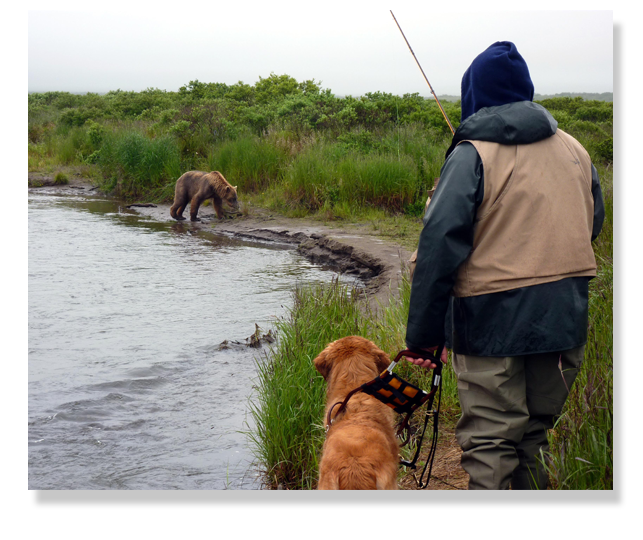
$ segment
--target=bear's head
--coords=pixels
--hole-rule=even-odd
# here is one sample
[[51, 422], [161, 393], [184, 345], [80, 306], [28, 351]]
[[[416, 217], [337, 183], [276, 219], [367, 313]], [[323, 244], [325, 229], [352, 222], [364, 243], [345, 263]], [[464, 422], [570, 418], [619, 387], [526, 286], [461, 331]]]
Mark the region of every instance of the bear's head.
[[237, 195], [237, 186], [232, 186], [228, 185], [225, 189], [225, 193], [222, 198], [233, 210], [238, 210], [239, 206]]
[[207, 175], [208, 181], [222, 201], [228, 205], [232, 210], [239, 210], [239, 204], [237, 196], [237, 186], [231, 186], [222, 174], [218, 171], [213, 171]]

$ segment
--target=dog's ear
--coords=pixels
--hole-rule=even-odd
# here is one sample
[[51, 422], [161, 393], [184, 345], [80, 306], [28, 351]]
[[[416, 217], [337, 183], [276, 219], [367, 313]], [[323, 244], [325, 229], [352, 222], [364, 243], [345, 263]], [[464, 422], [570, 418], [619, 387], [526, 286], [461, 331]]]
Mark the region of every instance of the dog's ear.
[[327, 346], [314, 360], [315, 367], [319, 373], [323, 376], [325, 380], [328, 378], [332, 364], [332, 359], [329, 357], [328, 348]]
[[387, 354], [382, 351], [378, 349], [375, 355], [377, 368], [380, 373], [384, 371], [391, 363], [391, 359]]

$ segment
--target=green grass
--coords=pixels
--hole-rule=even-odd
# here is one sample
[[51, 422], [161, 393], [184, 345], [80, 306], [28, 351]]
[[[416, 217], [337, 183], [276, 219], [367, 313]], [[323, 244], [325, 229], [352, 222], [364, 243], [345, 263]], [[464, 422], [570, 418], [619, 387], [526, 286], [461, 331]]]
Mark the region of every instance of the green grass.
[[69, 184], [69, 180], [68, 176], [64, 173], [63, 172], [59, 172], [55, 175], [54, 180], [54, 185], [64, 185]]
[[207, 170], [225, 171], [224, 175], [231, 184], [238, 187], [239, 192], [259, 192], [266, 189], [271, 183], [275, 183], [280, 179], [282, 170], [287, 164], [287, 155], [283, 149], [257, 137], [245, 137], [232, 141], [227, 141], [219, 145], [212, 147], [207, 160]]
[[[313, 366], [313, 360], [329, 342], [350, 335], [360, 335], [373, 341], [388, 354], [393, 355], [403, 349], [410, 292], [408, 280], [403, 283], [400, 296], [375, 310], [368, 309], [360, 292], [340, 283], [297, 288], [290, 315], [277, 323], [279, 342], [258, 363], [257, 397], [251, 402], [251, 413], [256, 427], [249, 435], [257, 458], [265, 472], [265, 483], [269, 488], [315, 489], [319, 458], [324, 438], [323, 417], [325, 398], [325, 383]], [[547, 465], [554, 489], [612, 489], [613, 464], [612, 459], [612, 369], [611, 266], [603, 263], [599, 275], [592, 283], [590, 302], [590, 327], [586, 358], [561, 417], [550, 434], [551, 452], [547, 457]], [[443, 371], [442, 412], [440, 421], [453, 427], [460, 413], [456, 379], [450, 361]], [[430, 374], [402, 360], [395, 369], [397, 374], [424, 389], [430, 387]], [[413, 440], [406, 453], [410, 455], [414, 448]]]
[[317, 286], [296, 289], [293, 296], [293, 305], [290, 319], [280, 321], [277, 325], [279, 344], [257, 365], [258, 375], [258, 397], [251, 405], [251, 412], [256, 427], [250, 435], [254, 445], [255, 454], [265, 469], [265, 483], [275, 489], [279, 484], [288, 489], [312, 489], [316, 486], [318, 450], [323, 442], [324, 432], [322, 420], [325, 397], [325, 385], [323, 379], [314, 368], [313, 361], [326, 344], [341, 337], [360, 333], [363, 317], [353, 295], [336, 281], [331, 287]]
[[165, 187], [170, 182], [174, 183], [181, 174], [182, 169], [179, 151], [174, 140], [170, 137], [165, 136], [154, 139], [150, 139], [135, 131], [123, 130], [110, 133], [106, 135], [100, 149], [100, 154], [97, 159], [104, 176], [110, 181], [116, 177], [117, 181], [111, 190], [117, 193], [131, 197], [138, 197], [153, 190]]
[[408, 155], [400, 160], [389, 155], [379, 155], [375, 154], [361, 155], [356, 153], [340, 154], [334, 145], [323, 145], [298, 156], [291, 164], [284, 174], [284, 191], [289, 203], [313, 211], [323, 208], [332, 208], [339, 204], [348, 202], [353, 208], [377, 207], [399, 212], [403, 210], [404, 206], [412, 202], [417, 190], [413, 164]]

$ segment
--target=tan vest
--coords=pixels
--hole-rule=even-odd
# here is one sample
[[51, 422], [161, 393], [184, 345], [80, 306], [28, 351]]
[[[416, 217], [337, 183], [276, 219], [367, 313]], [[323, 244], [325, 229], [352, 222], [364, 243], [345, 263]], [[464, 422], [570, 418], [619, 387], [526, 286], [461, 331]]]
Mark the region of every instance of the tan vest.
[[473, 250], [458, 270], [453, 294], [458, 297], [475, 296], [556, 281], [569, 277], [596, 276], [596, 263], [591, 243], [594, 210], [590, 156], [575, 139], [559, 129], [553, 136], [535, 143], [515, 146], [481, 141], [465, 141], [474, 145], [482, 161], [484, 169], [484, 198], [478, 210], [474, 227]]

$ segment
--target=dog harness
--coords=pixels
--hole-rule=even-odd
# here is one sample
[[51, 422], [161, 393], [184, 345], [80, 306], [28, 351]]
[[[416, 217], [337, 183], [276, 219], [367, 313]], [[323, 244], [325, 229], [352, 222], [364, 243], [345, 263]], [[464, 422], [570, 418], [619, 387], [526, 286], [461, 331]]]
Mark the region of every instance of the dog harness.
[[[327, 417], [327, 432], [334, 420], [344, 411], [351, 397], [358, 392], [363, 392], [372, 396], [393, 409], [397, 413], [403, 416], [397, 427], [397, 437], [402, 439], [402, 434], [406, 433], [401, 446], [407, 445], [411, 437], [409, 421], [413, 413], [426, 403], [425, 420], [414, 457], [410, 462], [401, 458], [400, 463], [406, 467], [415, 470], [429, 418], [433, 418], [433, 438], [427, 459], [419, 480], [414, 475], [417, 485], [422, 489], [426, 488], [430, 479], [433, 462], [437, 445], [438, 429], [438, 420], [441, 398], [441, 377], [442, 363], [439, 358], [444, 345], [436, 349], [435, 355], [427, 351], [415, 352], [407, 349], [400, 352], [388, 367], [379, 376], [349, 392], [344, 401], [335, 403], [329, 410]], [[428, 393], [406, 381], [392, 372], [394, 368], [402, 357], [431, 360], [437, 365], [434, 369], [431, 389]], [[433, 403], [436, 392], [438, 396], [437, 410], [433, 410]], [[423, 479], [428, 466], [430, 470], [425, 484]], [[333, 418], [332, 413], [337, 405], [341, 405]]]

